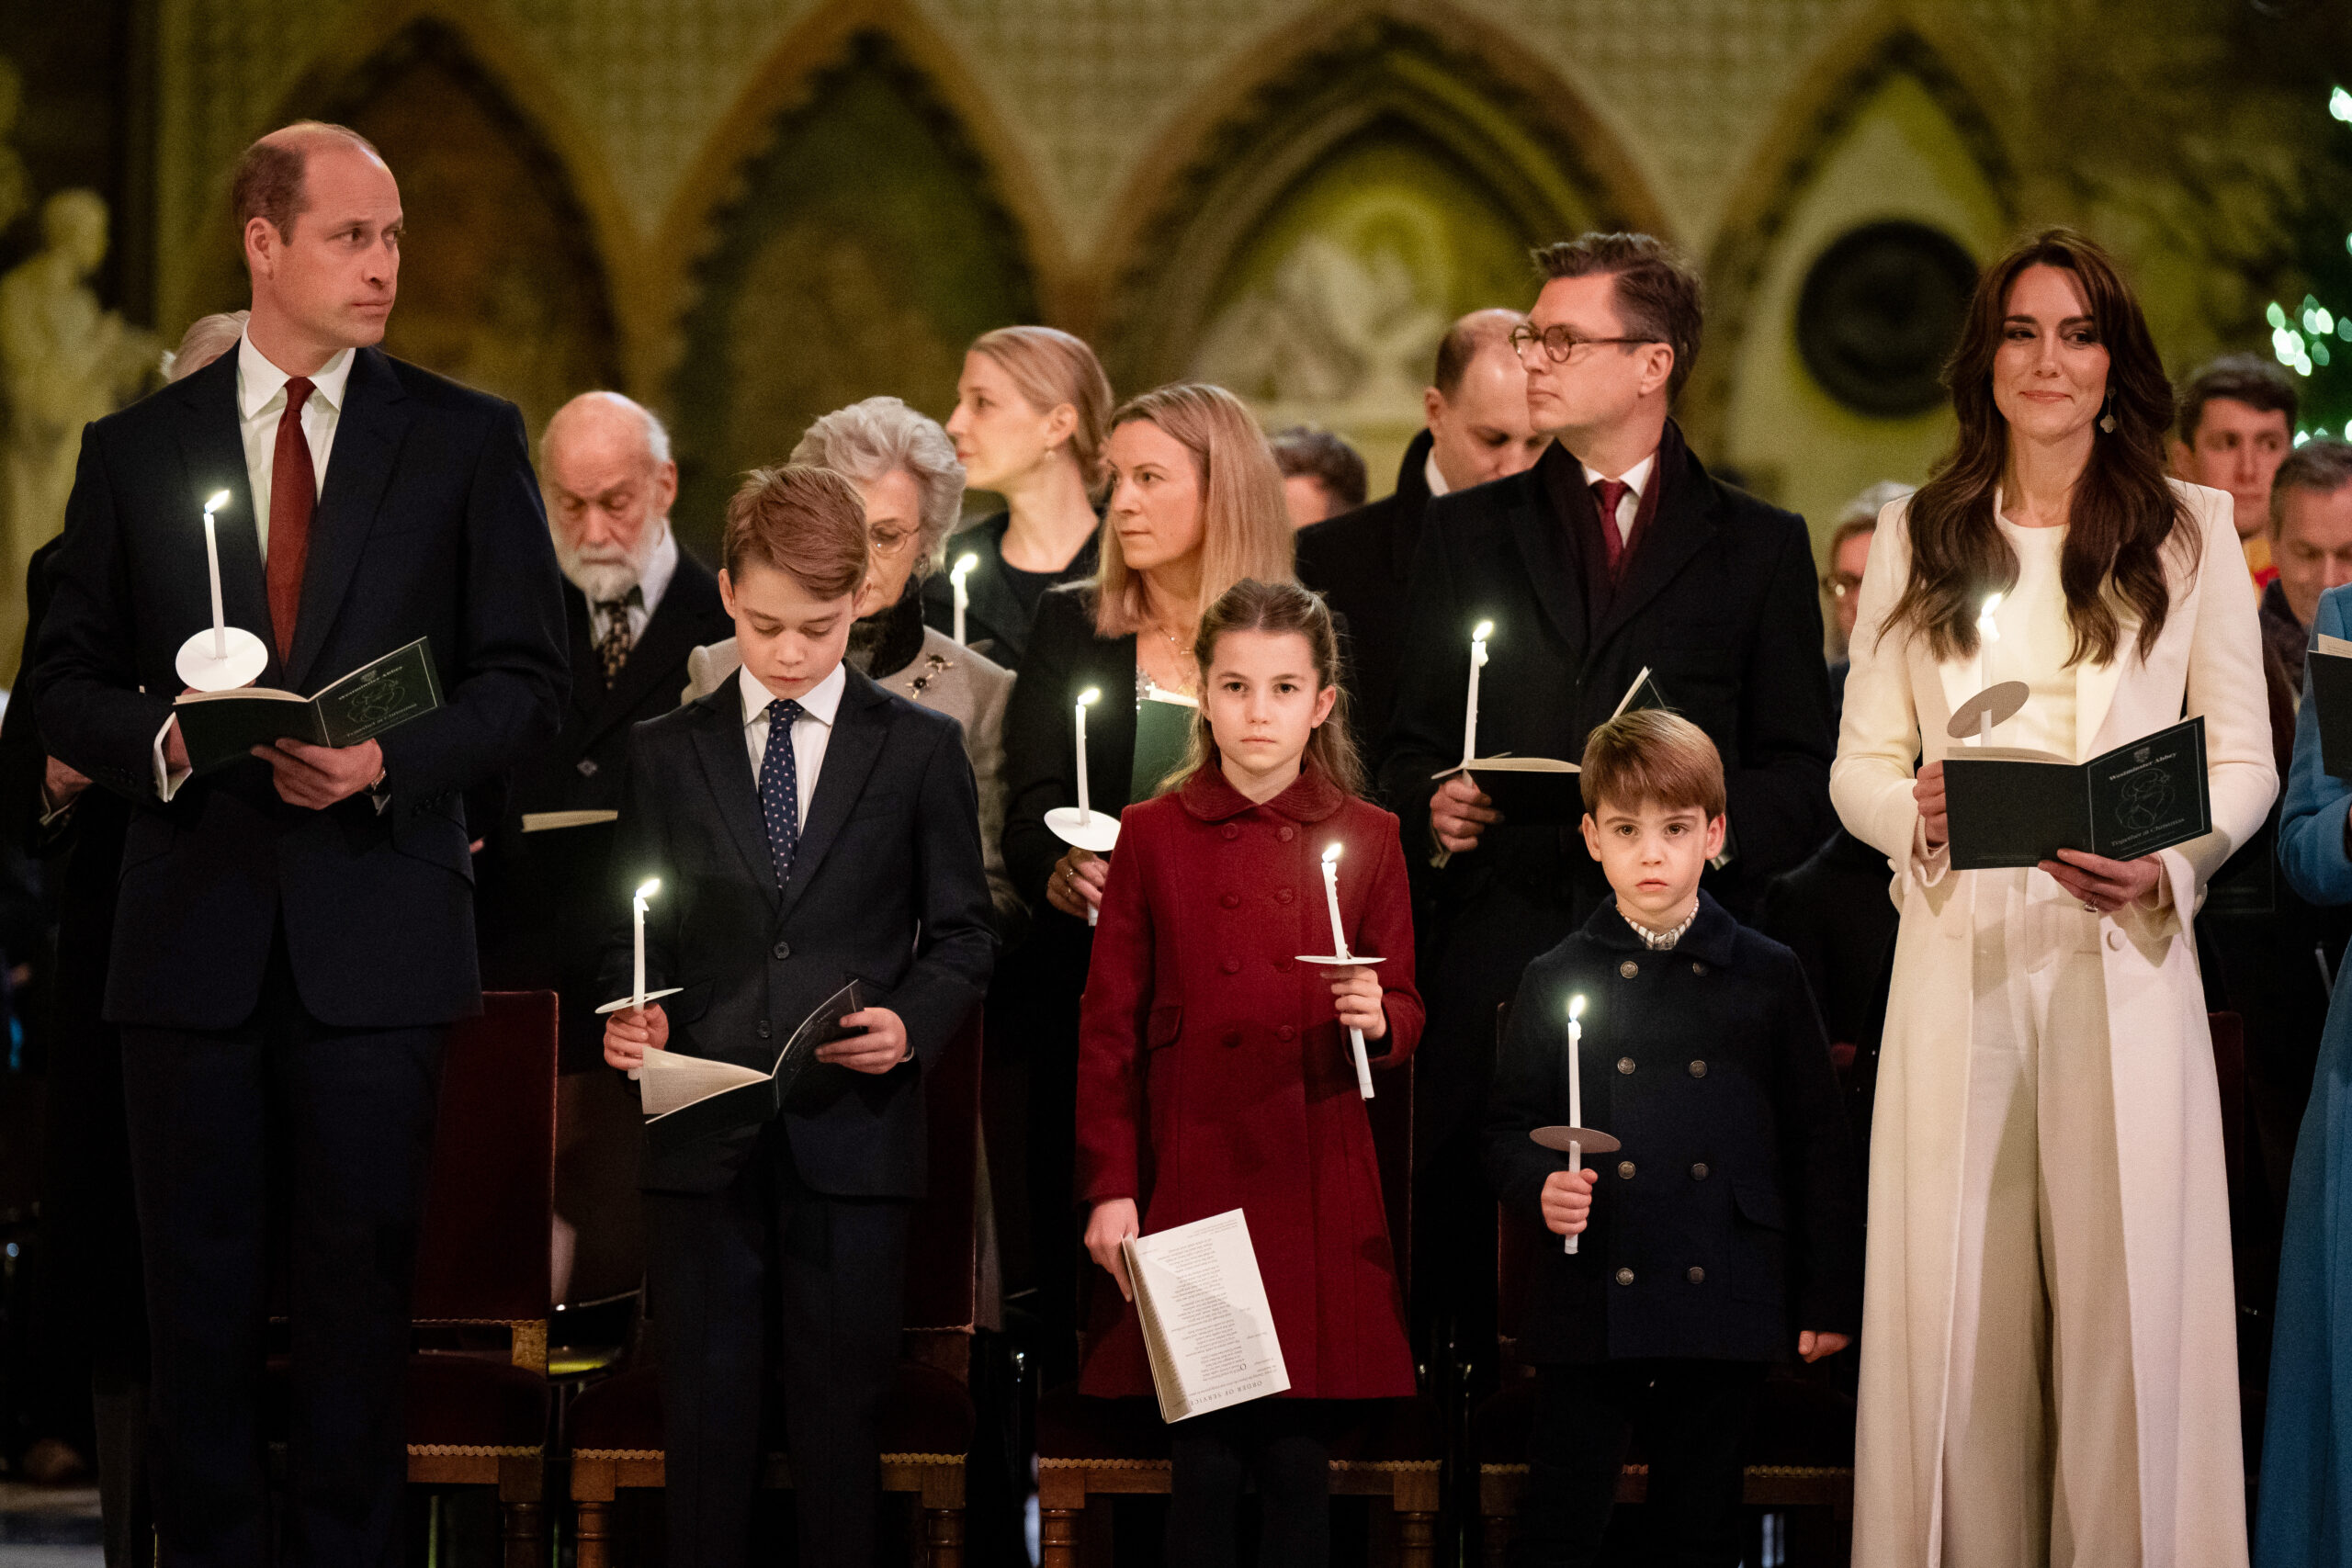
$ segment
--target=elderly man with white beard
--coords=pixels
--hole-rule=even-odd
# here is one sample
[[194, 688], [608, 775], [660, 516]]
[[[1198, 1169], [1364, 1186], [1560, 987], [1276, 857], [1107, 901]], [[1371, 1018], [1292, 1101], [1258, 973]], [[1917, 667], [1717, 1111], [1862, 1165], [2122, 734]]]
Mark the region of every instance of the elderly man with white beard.
[[638, 1111], [626, 1081], [602, 1068], [594, 970], [605, 924], [628, 904], [629, 878], [607, 866], [612, 822], [622, 797], [629, 728], [675, 707], [691, 649], [732, 633], [712, 571], [682, 549], [668, 516], [678, 483], [667, 433], [652, 412], [614, 391], [588, 391], [560, 408], [542, 435], [537, 470], [563, 586], [572, 688], [561, 731], [551, 745], [509, 775], [502, 800], [470, 820], [495, 824], [477, 861], [483, 984], [495, 988], [554, 988], [561, 995], [561, 1066], [555, 1297], [583, 1301], [635, 1288], [641, 1258], [636, 1185]]

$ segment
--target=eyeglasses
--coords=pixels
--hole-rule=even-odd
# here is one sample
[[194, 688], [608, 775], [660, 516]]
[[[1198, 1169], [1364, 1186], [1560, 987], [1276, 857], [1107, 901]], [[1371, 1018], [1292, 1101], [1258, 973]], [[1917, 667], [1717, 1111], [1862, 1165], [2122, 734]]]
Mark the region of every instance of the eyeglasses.
[[1821, 588], [1834, 598], [1843, 598], [1860, 590], [1861, 579], [1853, 574], [1840, 571], [1832, 571], [1824, 574], [1819, 581]]
[[1581, 336], [1564, 324], [1539, 329], [1532, 323], [1523, 323], [1511, 331], [1508, 340], [1514, 354], [1523, 358], [1529, 348], [1540, 342], [1547, 357], [1554, 363], [1565, 363], [1575, 357], [1581, 349], [1606, 344], [1627, 345], [1664, 342], [1651, 337], [1623, 336], [1600, 338]]
[[917, 537], [917, 531], [876, 527], [869, 530], [869, 542], [874, 554], [886, 557], [893, 556], [906, 548]]

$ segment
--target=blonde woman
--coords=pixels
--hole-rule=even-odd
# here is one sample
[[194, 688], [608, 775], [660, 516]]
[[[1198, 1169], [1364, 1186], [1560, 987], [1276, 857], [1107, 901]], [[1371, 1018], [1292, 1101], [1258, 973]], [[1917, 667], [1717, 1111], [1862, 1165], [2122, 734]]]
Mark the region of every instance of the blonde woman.
[[1019, 668], [1039, 598], [1049, 588], [1094, 574], [1102, 453], [1112, 411], [1112, 388], [1091, 349], [1081, 339], [1049, 327], [1022, 325], [990, 331], [972, 343], [958, 380], [956, 408], [945, 425], [971, 488], [1000, 494], [1007, 508], [949, 538], [944, 556], [951, 570], [924, 583], [924, 619], [944, 634], [954, 628], [953, 563], [971, 556], [975, 563], [967, 575], [966, 643], [1009, 670]]

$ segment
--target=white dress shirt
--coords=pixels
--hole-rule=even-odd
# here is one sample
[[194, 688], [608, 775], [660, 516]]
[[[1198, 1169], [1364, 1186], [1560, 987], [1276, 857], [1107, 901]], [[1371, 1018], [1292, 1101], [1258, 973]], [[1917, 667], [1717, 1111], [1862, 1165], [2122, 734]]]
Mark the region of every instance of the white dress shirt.
[[[793, 725], [791, 740], [794, 747], [798, 819], [805, 833], [816, 785], [846, 682], [845, 665], [839, 664], [798, 701], [803, 710]], [[755, 783], [760, 773], [769, 739], [770, 724], [766, 709], [776, 697], [744, 667], [739, 671], [738, 682], [743, 710], [744, 733], [748, 757]]]
[[1424, 479], [1430, 495], [1433, 498], [1450, 493], [1451, 488], [1441, 470], [1432, 449], [1425, 460], [1424, 470]]
[[[1630, 535], [1638, 513], [1641, 497], [1656, 462], [1654, 452], [1616, 478], [1628, 487], [1619, 502], [1614, 520], [1622, 542], [1629, 542]], [[1589, 466], [1580, 464], [1587, 488], [1611, 477], [1603, 474]]]
[[[654, 522], [662, 533], [636, 586], [642, 603], [629, 603], [625, 609], [631, 649], [643, 638], [644, 632], [676, 570], [679, 560], [679, 546], [666, 517]], [[600, 645], [609, 627], [609, 615], [590, 601], [591, 644]]]
[[[243, 337], [237, 349], [237, 388], [242, 435], [254, 511], [254, 526], [262, 556], [266, 562], [277, 434], [286, 404], [286, 385], [289, 377]], [[311, 450], [314, 479], [321, 493], [356, 352], [346, 347], [309, 378], [315, 388], [302, 408], [301, 424]]]

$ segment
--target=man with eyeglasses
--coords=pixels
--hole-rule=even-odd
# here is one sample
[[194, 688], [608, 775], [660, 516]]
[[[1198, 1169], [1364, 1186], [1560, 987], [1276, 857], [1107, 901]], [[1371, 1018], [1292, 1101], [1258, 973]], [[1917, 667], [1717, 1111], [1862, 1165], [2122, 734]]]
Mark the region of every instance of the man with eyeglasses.
[[1834, 740], [1814, 557], [1804, 520], [1716, 481], [1688, 448], [1669, 408], [1691, 371], [1703, 324], [1698, 276], [1674, 250], [1648, 235], [1594, 233], [1534, 253], [1547, 281], [1512, 342], [1525, 372], [1530, 425], [1555, 439], [1532, 469], [1431, 501], [1413, 571], [1416, 599], [1404, 649], [1396, 714], [1381, 748], [1380, 781], [1415, 860], [1435, 860], [1436, 928], [1424, 937], [1421, 983], [1430, 1013], [1417, 1089], [1417, 1134], [1425, 1171], [1413, 1254], [1422, 1333], [1453, 1292], [1461, 1353], [1484, 1362], [1491, 1331], [1492, 1258], [1462, 1242], [1493, 1209], [1476, 1168], [1477, 1127], [1492, 1062], [1498, 1007], [1511, 998], [1525, 965], [1581, 924], [1611, 893], [1574, 825], [1504, 822], [1472, 776], [1432, 777], [1462, 761], [1472, 628], [1490, 621], [1476, 739], [1478, 754], [1578, 760], [1590, 728], [1608, 718], [1645, 668], [1665, 701], [1709, 734], [1724, 761], [1729, 799], [1727, 851], [1704, 885], [1743, 919], [1770, 875], [1802, 862], [1835, 825], [1826, 787]]

